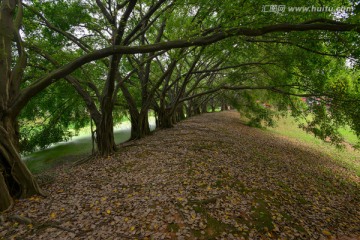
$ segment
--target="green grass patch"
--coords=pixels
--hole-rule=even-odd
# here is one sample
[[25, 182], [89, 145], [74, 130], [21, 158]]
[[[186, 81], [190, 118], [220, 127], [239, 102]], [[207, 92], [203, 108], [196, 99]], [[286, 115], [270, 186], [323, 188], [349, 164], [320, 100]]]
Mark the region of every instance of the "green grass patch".
[[177, 231], [181, 228], [180, 227], [177, 223], [171, 223], [167, 226], [167, 230], [170, 232], [174, 232], [173, 233], [179, 232]]
[[256, 229], [260, 232], [267, 232], [273, 230], [274, 228], [270, 211], [267, 208], [266, 202], [261, 199], [257, 199], [257, 204], [252, 209], [252, 214], [251, 216], [254, 222], [255, 223], [253, 223]]
[[[35, 152], [24, 157], [25, 163], [32, 173], [38, 174], [53, 168], [70, 162], [74, 162], [81, 159], [82, 156], [91, 154], [92, 147], [91, 138], [90, 136], [82, 136], [84, 137], [75, 138], [69, 142], [57, 144], [47, 149]], [[128, 140], [130, 136], [130, 130], [122, 130], [118, 131], [115, 131], [115, 142], [118, 144], [124, 142]]]
[[[203, 239], [215, 239], [220, 236], [223, 232], [237, 232], [236, 228], [228, 224], [224, 223], [209, 215], [206, 209], [203, 204], [194, 204], [192, 207], [196, 213], [199, 213], [206, 218], [207, 225], [205, 229], [201, 230], [192, 230], [193, 237], [197, 237]], [[200, 233], [202, 232], [203, 230], [205, 234]]]
[[355, 133], [348, 127], [343, 128], [339, 129], [339, 131], [344, 138], [346, 142], [351, 143], [349, 144], [356, 145], [359, 141], [359, 140]]
[[[360, 151], [348, 148], [340, 149], [333, 145], [315, 137], [314, 135], [307, 133], [303, 130], [298, 127], [298, 123], [291, 117], [281, 118], [277, 123], [277, 126], [273, 128], [269, 128], [267, 131], [283, 136], [287, 137], [291, 139], [296, 140], [307, 145], [313, 149], [321, 152], [330, 158], [334, 159], [340, 165], [354, 172], [358, 176], [360, 176]], [[355, 134], [348, 129], [349, 128], [345, 128], [340, 130], [343, 135], [347, 143], [355, 144], [358, 140]]]

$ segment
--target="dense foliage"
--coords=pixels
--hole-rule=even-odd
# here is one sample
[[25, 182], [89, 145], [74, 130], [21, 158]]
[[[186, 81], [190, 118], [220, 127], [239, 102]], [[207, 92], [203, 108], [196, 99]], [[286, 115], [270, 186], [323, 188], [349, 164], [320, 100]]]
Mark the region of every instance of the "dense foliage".
[[[228, 104], [235, 106], [249, 118], [252, 126], [274, 125], [273, 117], [290, 109], [292, 114], [310, 120], [303, 127], [325, 140], [330, 138], [334, 143], [341, 143], [341, 137], [337, 131], [338, 127], [350, 125], [354, 131], [359, 132], [356, 109], [350, 109], [358, 100], [357, 83], [357, 34], [318, 31], [306, 32], [275, 33], [257, 37], [232, 38], [210, 46], [126, 56], [121, 57], [118, 67], [119, 75], [114, 92], [116, 109], [113, 113], [129, 114], [134, 118], [139, 118], [139, 114], [154, 109], [158, 116], [163, 116], [165, 110], [179, 108], [191, 115], [190, 108], [206, 110]], [[345, 13], [315, 12], [292, 13], [285, 10], [282, 14], [262, 11], [263, 7], [273, 4], [266, 1], [244, 2], [223, 1], [210, 4], [205, 1], [142, 1], [130, 6], [127, 1], [122, 3], [113, 1], [76, 1], [36, 1], [26, 3], [23, 28], [24, 38], [29, 54], [25, 85], [49, 71], [85, 53], [111, 45], [116, 35], [114, 28], [121, 26], [120, 19], [127, 9], [130, 13], [127, 17], [121, 45], [135, 46], [210, 34], [240, 26], [254, 27], [282, 23], [297, 23], [315, 19], [321, 22], [325, 19], [335, 19], [344, 22], [356, 23], [358, 6], [350, 1], [346, 5], [337, 1], [326, 2], [328, 7], [353, 7], [354, 11]], [[39, 95], [26, 106], [20, 118], [23, 151], [30, 151], [37, 147], [44, 147], [53, 142], [69, 139], [69, 126], [77, 129], [89, 123], [89, 109], [84, 112], [84, 105], [78, 99], [85, 96], [70, 89], [64, 84], [57, 84]], [[101, 103], [108, 77], [107, 60], [101, 60], [82, 67], [72, 74], [80, 87], [101, 111]], [[288, 1], [276, 5], [297, 6], [307, 6], [309, 2]], [[223, 87], [265, 87], [265, 90], [224, 89]], [[303, 96], [309, 99], [305, 105], [299, 99]], [[134, 133], [134, 138], [142, 137], [142, 133]], [[311, 98], [315, 99], [316, 104], [311, 104]], [[176, 111], [170, 111], [170, 119]], [[320, 4], [314, 1], [313, 6]]]
[[[266, 0], [250, 1], [141, 0], [90, 0], [33, 1], [5, 0], [1, 2], [0, 28], [0, 72], [1, 76], [0, 97], [0, 130], [3, 137], [0, 143], [0, 189], [7, 192], [0, 201], [0, 209], [5, 208], [11, 203], [9, 196], [22, 197], [41, 192], [19, 157], [19, 151], [30, 151], [70, 137], [69, 129], [78, 129], [92, 122], [95, 127], [93, 134], [98, 154], [110, 155], [116, 150], [113, 131], [114, 122], [125, 114], [129, 115], [132, 126], [132, 138], [137, 139], [149, 134], [148, 113], [154, 111], [158, 128], [167, 128], [187, 117], [219, 107], [226, 109], [230, 105], [237, 108], [248, 117], [253, 126], [273, 125], [273, 116], [289, 112], [295, 116], [305, 118], [304, 128], [324, 140], [341, 143], [341, 137], [337, 128], [347, 125], [360, 135], [360, 113], [357, 106], [360, 100], [358, 74], [360, 52], [358, 47], [360, 27], [358, 21], [359, 2], [355, 1], [326, 1], [328, 7], [349, 7], [347, 12], [311, 11], [295, 12], [287, 11], [275, 12], [262, 10], [274, 4]], [[322, 1], [277, 1], [277, 5], [292, 6], [322, 6]]]

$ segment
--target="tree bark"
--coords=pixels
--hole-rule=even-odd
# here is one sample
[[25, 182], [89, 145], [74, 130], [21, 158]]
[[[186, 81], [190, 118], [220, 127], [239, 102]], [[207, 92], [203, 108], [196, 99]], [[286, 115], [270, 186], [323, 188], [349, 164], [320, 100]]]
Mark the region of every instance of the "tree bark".
[[207, 109], [207, 103], [203, 103], [201, 106], [201, 113], [207, 113], [208, 112]]
[[4, 211], [10, 208], [13, 203], [13, 199], [28, 197], [35, 194], [44, 195], [44, 194], [39, 187], [34, 178], [21, 159], [16, 146], [18, 146], [16, 134], [15, 120], [7, 117], [0, 120], [0, 135], [2, 136], [0, 139], [0, 205], [0, 211]]
[[192, 114], [193, 116], [201, 114], [201, 110], [199, 105], [196, 103], [195, 102], [192, 106]]
[[185, 105], [186, 107], [186, 113], [187, 117], [186, 115], [187, 118], [194, 116], [192, 114], [192, 104], [190, 100], [189, 103]]
[[96, 128], [96, 141], [97, 149], [98, 153], [102, 156], [106, 156], [110, 155], [116, 151], [116, 146], [114, 138], [114, 132], [113, 121], [112, 110], [106, 112], [104, 108], [103, 110], [100, 122], [95, 122]]
[[169, 108], [164, 108], [166, 109], [161, 109], [158, 113], [159, 124], [159, 128], [163, 128], [161, 129], [168, 128], [172, 128], [173, 126], [173, 118], [171, 114], [171, 109]]
[[144, 137], [150, 134], [150, 130], [147, 111], [145, 112], [141, 111], [143, 112], [141, 112], [135, 116], [131, 115], [131, 139], [139, 139]]
[[[36, 194], [44, 195], [43, 194], [31, 173], [22, 161], [18, 152], [19, 148], [19, 136], [18, 127], [16, 119], [17, 113], [16, 108], [14, 112], [13, 104], [19, 95], [21, 82], [26, 63], [26, 56], [19, 31], [21, 27], [22, 9], [20, 1], [10, 0], [5, 0], [0, 2], [0, 88], [0, 181], [0, 212], [8, 209], [13, 205], [14, 199], [27, 197]], [[13, 59], [12, 45], [16, 43], [18, 56]]]
[[176, 111], [177, 115], [177, 120], [180, 121], [184, 120], [186, 117], [184, 111], [184, 104], [180, 103], [182, 104], [179, 104]]

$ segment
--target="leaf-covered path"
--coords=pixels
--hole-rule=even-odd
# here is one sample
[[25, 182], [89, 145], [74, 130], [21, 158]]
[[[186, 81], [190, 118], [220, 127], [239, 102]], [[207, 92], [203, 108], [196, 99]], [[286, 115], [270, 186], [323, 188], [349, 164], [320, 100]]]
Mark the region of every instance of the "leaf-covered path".
[[240, 123], [238, 112], [222, 112], [202, 115], [181, 122], [171, 129], [159, 131], [152, 135], [123, 148], [114, 156], [104, 159], [98, 159], [73, 168], [65, 167], [54, 172], [55, 181], [43, 187], [49, 194], [48, 198], [35, 197], [17, 202], [13, 210], [1, 217], [0, 238], [37, 239], [273, 239], [359, 239], [360, 233], [360, 180], [355, 174], [340, 166], [329, 158], [305, 146], [257, 129], [251, 128]]

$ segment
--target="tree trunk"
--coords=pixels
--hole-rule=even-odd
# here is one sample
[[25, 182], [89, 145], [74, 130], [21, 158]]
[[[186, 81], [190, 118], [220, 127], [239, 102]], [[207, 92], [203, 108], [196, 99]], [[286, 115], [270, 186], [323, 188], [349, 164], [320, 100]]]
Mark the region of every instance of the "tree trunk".
[[143, 111], [141, 112], [135, 116], [131, 115], [131, 139], [139, 139], [150, 134], [150, 130], [147, 111], [145, 112]]
[[17, 151], [18, 141], [15, 124], [15, 120], [8, 118], [3, 118], [0, 123], [0, 135], [2, 136], [0, 139], [0, 211], [4, 211], [11, 207], [13, 203], [13, 199], [28, 197], [35, 194], [44, 195], [34, 178], [21, 159]]
[[190, 103], [184, 106], [187, 106], [185, 107], [186, 109], [186, 117], [188, 118], [192, 117], [192, 107]]
[[184, 111], [184, 106], [185, 105], [181, 104], [177, 107], [177, 112], [176, 110], [177, 116], [177, 120], [180, 121], [184, 120], [186, 117]]
[[158, 129], [160, 125], [159, 120], [158, 113], [155, 109], [154, 111], [155, 119], [155, 128]]
[[173, 127], [173, 119], [171, 114], [169, 114], [171, 111], [171, 109], [163, 109], [158, 112], [159, 124], [159, 128], [169, 128]]
[[175, 125], [178, 121], [176, 117], [176, 114], [173, 114], [171, 117], [172, 126], [173, 125]]
[[194, 104], [192, 110], [192, 114], [193, 116], [201, 114], [201, 110], [198, 104]]
[[201, 113], [207, 113], [207, 104], [205, 103], [204, 102], [201, 106]]
[[98, 153], [102, 156], [107, 156], [115, 152], [116, 150], [116, 146], [114, 138], [114, 131], [113, 122], [112, 111], [104, 111], [102, 113], [100, 122], [95, 122], [96, 126], [96, 141], [97, 149]]
[[216, 108], [215, 106], [215, 102], [214, 98], [211, 98], [209, 104], [210, 102], [211, 111], [214, 112], [215, 112]]

